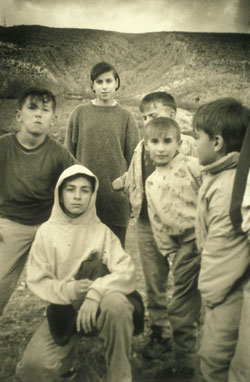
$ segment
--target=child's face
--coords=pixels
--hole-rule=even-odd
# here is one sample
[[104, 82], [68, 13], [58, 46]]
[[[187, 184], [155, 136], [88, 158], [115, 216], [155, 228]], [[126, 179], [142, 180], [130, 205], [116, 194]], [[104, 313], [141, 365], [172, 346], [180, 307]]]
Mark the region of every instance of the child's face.
[[109, 71], [99, 75], [95, 80], [92, 85], [94, 91], [95, 91], [98, 104], [103, 105], [109, 105], [113, 103], [114, 98], [116, 90], [118, 86], [118, 81], [114, 76], [113, 72]]
[[157, 166], [163, 166], [168, 164], [176, 154], [176, 153], [179, 149], [181, 143], [176, 141], [175, 131], [171, 130], [164, 135], [165, 136], [159, 137], [152, 137], [147, 140], [146, 144], [146, 148], [149, 152], [151, 158], [156, 165]]
[[197, 151], [197, 155], [199, 160], [199, 163], [204, 166], [208, 165], [212, 163], [216, 160], [217, 160], [217, 156], [214, 145], [214, 140], [210, 138], [208, 134], [207, 134], [202, 130], [196, 130], [195, 133]]
[[142, 113], [143, 121], [144, 125], [145, 125], [150, 121], [155, 118], [160, 117], [166, 117], [170, 118], [175, 119], [175, 117], [176, 113], [174, 109], [168, 106], [164, 105], [160, 102], [156, 102], [158, 103], [152, 103], [148, 105], [147, 106], [147, 110]]
[[79, 216], [85, 212], [89, 206], [92, 195], [92, 187], [90, 181], [81, 176], [73, 180], [68, 180], [63, 187], [61, 197], [61, 202], [64, 208], [64, 212], [71, 218], [75, 218]]
[[16, 115], [17, 121], [22, 124], [22, 131], [26, 133], [30, 134], [34, 136], [38, 136], [45, 135], [48, 131], [49, 127], [54, 123], [54, 116], [53, 105], [52, 101], [45, 102], [36, 98], [27, 97], [21, 109], [16, 111]]

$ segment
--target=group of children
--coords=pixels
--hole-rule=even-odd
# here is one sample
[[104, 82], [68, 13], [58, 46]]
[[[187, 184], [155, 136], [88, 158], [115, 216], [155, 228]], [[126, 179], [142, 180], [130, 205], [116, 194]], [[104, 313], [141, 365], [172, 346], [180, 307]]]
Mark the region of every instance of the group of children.
[[[120, 84], [119, 75], [112, 65], [101, 61], [91, 69], [91, 84], [97, 98], [85, 105], [79, 105], [70, 115], [64, 147], [49, 137], [48, 132], [54, 118], [56, 102], [52, 92], [40, 89], [29, 89], [20, 99], [16, 116], [22, 127], [17, 134], [11, 133], [0, 138], [0, 174], [3, 186], [0, 190], [0, 303], [1, 313], [14, 289], [29, 254], [27, 265], [27, 284], [34, 293], [50, 304], [47, 310], [47, 317], [31, 339], [17, 368], [17, 374], [23, 382], [46, 382], [75, 375], [72, 367], [75, 346], [84, 335], [97, 334], [104, 340], [108, 382], [133, 382], [130, 361], [132, 336], [142, 331], [144, 307], [136, 288], [135, 268], [130, 255], [124, 250], [126, 229], [131, 211], [136, 220], [138, 244], [145, 280], [151, 331], [150, 341], [141, 352], [147, 359], [156, 358], [165, 352], [173, 351], [179, 368], [180, 378], [193, 378], [197, 349], [197, 331], [203, 309], [204, 313], [199, 353], [202, 378], [207, 382], [247, 382], [250, 378], [248, 341], [249, 295], [250, 178], [248, 171], [240, 172], [241, 168], [246, 168], [246, 161], [241, 159], [238, 169], [239, 175], [235, 176], [241, 148], [245, 136], [242, 157], [247, 151], [250, 110], [233, 98], [220, 99], [199, 107], [194, 116], [193, 125], [195, 139], [182, 133], [176, 119], [176, 106], [174, 98], [166, 92], [153, 92], [144, 97], [139, 107], [144, 121], [140, 143], [136, 123], [131, 113], [119, 105], [114, 99]], [[171, 262], [173, 279], [173, 294], [171, 300], [167, 302], [167, 287]], [[237, 188], [239, 182], [242, 186], [240, 203]]]

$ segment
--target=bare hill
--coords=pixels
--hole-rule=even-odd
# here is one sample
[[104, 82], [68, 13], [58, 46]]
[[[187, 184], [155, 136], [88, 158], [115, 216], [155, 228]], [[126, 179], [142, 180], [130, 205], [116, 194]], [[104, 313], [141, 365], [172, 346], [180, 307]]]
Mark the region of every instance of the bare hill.
[[116, 66], [121, 76], [122, 86], [119, 94], [124, 97], [130, 97], [137, 98], [149, 91], [160, 89], [170, 90], [181, 102], [197, 103], [220, 96], [233, 96], [240, 97], [244, 102], [249, 102], [250, 88], [250, 35], [244, 34], [228, 34], [167, 32], [136, 34], [128, 34], [96, 30], [80, 29], [63, 29], [34, 26], [17, 26], [15, 27], [0, 27], [0, 91], [2, 96], [11, 96], [15, 97], [17, 92], [24, 84], [48, 86], [58, 93], [82, 93], [85, 97], [91, 94], [89, 83], [89, 72], [92, 65], [99, 61], [104, 60], [111, 62]]

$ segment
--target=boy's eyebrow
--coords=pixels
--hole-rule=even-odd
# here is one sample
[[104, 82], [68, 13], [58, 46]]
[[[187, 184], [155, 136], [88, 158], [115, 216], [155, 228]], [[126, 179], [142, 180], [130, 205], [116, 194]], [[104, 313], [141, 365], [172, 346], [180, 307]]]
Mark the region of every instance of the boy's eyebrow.
[[28, 105], [33, 106], [37, 106], [37, 102], [36, 101], [32, 101], [32, 99], [28, 104]]
[[[66, 185], [65, 183], [65, 187], [71, 187], [76, 188], [77, 186], [71, 183], [67, 183]], [[89, 185], [82, 185], [81, 188], [91, 188], [91, 186]]]
[[42, 99], [36, 99], [35, 97], [32, 99], [30, 99], [28, 105], [34, 106], [38, 106], [39, 101], [43, 106], [44, 107], [49, 107], [51, 105], [52, 108], [53, 106], [52, 101], [48, 100], [49, 101], [45, 101]]

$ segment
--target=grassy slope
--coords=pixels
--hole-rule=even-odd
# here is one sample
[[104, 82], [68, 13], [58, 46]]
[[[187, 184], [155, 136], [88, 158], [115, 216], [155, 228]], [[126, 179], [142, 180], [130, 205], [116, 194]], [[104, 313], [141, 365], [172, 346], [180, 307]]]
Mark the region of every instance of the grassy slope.
[[90, 94], [89, 80], [89, 72], [92, 65], [99, 61], [104, 60], [114, 63], [120, 73], [122, 85], [120, 95], [131, 97], [139, 97], [147, 92], [161, 88], [167, 89], [175, 95], [178, 100], [191, 104], [196, 104], [218, 96], [230, 96], [241, 97], [245, 102], [249, 102], [250, 80], [250, 35], [235, 34], [166, 32], [139, 34], [125, 34], [112, 32], [82, 29], [60, 29], [35, 26], [0, 27], [0, 93], [15, 95], [19, 84], [42, 84], [52, 87], [58, 94], [66, 91], [81, 92], [85, 94]]

